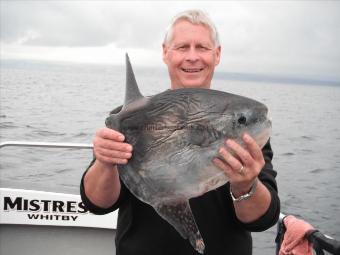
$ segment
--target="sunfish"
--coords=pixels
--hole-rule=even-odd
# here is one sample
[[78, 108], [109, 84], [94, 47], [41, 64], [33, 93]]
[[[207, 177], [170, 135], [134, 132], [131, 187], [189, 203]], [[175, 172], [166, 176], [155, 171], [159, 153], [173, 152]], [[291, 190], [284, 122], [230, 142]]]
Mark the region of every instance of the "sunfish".
[[228, 182], [227, 176], [212, 163], [212, 159], [218, 156], [218, 150], [227, 138], [235, 139], [242, 143], [241, 136], [245, 132], [251, 135], [262, 149], [268, 140], [271, 130], [271, 122], [267, 117], [267, 108], [264, 104], [248, 98], [220, 91], [210, 89], [190, 88], [168, 90], [150, 97], [144, 97], [140, 92], [131, 65], [128, 55], [126, 55], [126, 91], [124, 105], [119, 113], [110, 115], [106, 120], [106, 126], [125, 134], [126, 142], [134, 146], [133, 154], [127, 165], [119, 165], [118, 170], [121, 179], [129, 190], [140, 200], [151, 205], [157, 213], [173, 226], [180, 233], [183, 238], [188, 238], [191, 244], [199, 253], [203, 253], [205, 247], [203, 239], [195, 222], [188, 199], [199, 196]]

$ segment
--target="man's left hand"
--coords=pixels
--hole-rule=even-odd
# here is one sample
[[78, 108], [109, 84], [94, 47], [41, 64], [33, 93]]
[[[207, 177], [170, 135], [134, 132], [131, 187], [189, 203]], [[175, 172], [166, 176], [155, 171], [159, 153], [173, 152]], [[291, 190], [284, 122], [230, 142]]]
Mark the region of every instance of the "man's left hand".
[[248, 193], [264, 165], [265, 163], [262, 152], [261, 148], [257, 144], [255, 140], [248, 134], [245, 134], [241, 137], [245, 144], [244, 148], [232, 139], [228, 139], [225, 141], [226, 147], [221, 147], [219, 150], [219, 154], [220, 158], [214, 158], [213, 163], [222, 170], [223, 170], [228, 177], [234, 196], [237, 197], [242, 195]]

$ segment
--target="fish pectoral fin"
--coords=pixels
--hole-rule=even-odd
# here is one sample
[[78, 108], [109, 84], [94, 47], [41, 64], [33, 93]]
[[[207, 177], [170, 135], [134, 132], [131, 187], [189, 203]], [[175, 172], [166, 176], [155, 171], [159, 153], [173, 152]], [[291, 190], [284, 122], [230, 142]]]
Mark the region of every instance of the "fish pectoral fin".
[[206, 147], [217, 140], [220, 139], [221, 135], [217, 130], [201, 125], [202, 126], [196, 126], [190, 127], [189, 132], [189, 143], [193, 145], [196, 145], [202, 147]]
[[189, 240], [194, 249], [198, 251], [199, 253], [203, 254], [205, 248], [205, 244], [196, 224], [194, 217], [190, 208], [189, 202], [186, 198], [185, 200], [175, 200], [167, 201], [160, 203], [156, 206], [153, 206], [159, 215], [173, 226], [180, 234], [184, 238]]

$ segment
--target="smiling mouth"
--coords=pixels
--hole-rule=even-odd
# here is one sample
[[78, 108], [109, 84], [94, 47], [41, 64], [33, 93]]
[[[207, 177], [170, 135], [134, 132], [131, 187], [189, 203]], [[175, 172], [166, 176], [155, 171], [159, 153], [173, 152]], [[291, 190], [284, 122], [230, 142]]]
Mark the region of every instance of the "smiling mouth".
[[181, 70], [187, 73], [195, 73], [200, 72], [205, 68], [181, 68]]

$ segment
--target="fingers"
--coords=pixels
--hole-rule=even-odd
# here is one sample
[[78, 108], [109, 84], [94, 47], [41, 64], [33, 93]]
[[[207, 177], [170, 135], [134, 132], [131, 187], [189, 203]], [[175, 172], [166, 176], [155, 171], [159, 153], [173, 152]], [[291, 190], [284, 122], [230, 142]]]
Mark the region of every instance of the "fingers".
[[235, 185], [240, 184], [245, 187], [247, 183], [250, 184], [257, 177], [261, 170], [264, 165], [263, 155], [261, 150], [254, 139], [249, 136], [250, 135], [245, 134], [242, 138], [244, 142], [243, 148], [239, 143], [229, 138], [225, 143], [226, 147], [221, 147], [218, 152], [220, 159], [217, 158], [213, 159], [213, 163], [218, 167], [225, 172], [228, 177], [230, 182]]
[[128, 163], [128, 159], [116, 158], [114, 158], [103, 156], [99, 154], [97, 154], [96, 159], [97, 160], [105, 164], [106, 165], [116, 165], [118, 164], [123, 165]]
[[132, 154], [131, 152], [125, 152], [117, 150], [112, 149], [98, 148], [98, 152], [103, 156], [111, 158], [118, 158], [127, 159], [131, 158]]
[[97, 160], [101, 161], [102, 163], [109, 164], [127, 164], [128, 160], [132, 157], [132, 153], [133, 147], [129, 144], [124, 142], [124, 135], [117, 131], [107, 128], [102, 128], [97, 131], [93, 140], [94, 150], [95, 155]]
[[236, 161], [238, 161], [239, 164], [235, 164], [231, 166], [236, 169], [240, 169], [243, 166], [248, 166], [252, 164], [253, 159], [250, 153], [240, 145], [233, 140], [228, 139], [226, 142], [226, 145], [234, 152], [236, 157], [240, 159]]
[[253, 158], [257, 161], [261, 161], [263, 160], [263, 156], [261, 148], [260, 148], [256, 142], [250, 135], [246, 134], [244, 134], [243, 137], [243, 141], [245, 142], [246, 146], [247, 147], [249, 152]]
[[[228, 151], [227, 150], [225, 147], [221, 147], [219, 150], [219, 153], [222, 158], [227, 164], [231, 170], [237, 172], [237, 170], [242, 168], [243, 165], [242, 164], [239, 160]], [[221, 162], [223, 163], [222, 159]], [[225, 170], [224, 168], [223, 170]]]
[[93, 144], [98, 146], [98, 148], [101, 148], [109, 150], [115, 150], [125, 152], [130, 152], [132, 151], [132, 147], [130, 144], [123, 142], [118, 142], [114, 140], [99, 138], [101, 137], [95, 137], [93, 142], [95, 143]]
[[124, 135], [117, 131], [107, 128], [101, 128], [96, 132], [96, 136], [100, 137], [100, 138], [112, 140], [116, 141], [120, 141], [121, 142], [125, 140], [125, 139]]
[[233, 170], [232, 169], [229, 165], [224, 163], [221, 159], [217, 158], [214, 158], [213, 161], [214, 164], [218, 167], [223, 170], [228, 177], [232, 174]]
[[[253, 169], [254, 168], [261, 170], [264, 164], [264, 160], [263, 155], [261, 149], [253, 138], [247, 134], [244, 134], [242, 138], [245, 146], [243, 147], [238, 143], [232, 139], [228, 139], [226, 142], [227, 147], [234, 153], [233, 158], [235, 159], [229, 159], [230, 163], [232, 168], [236, 169], [240, 169], [242, 166]], [[239, 165], [237, 161], [239, 161]]]

